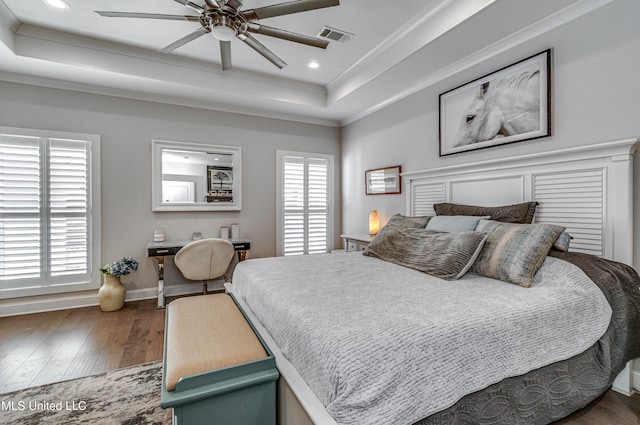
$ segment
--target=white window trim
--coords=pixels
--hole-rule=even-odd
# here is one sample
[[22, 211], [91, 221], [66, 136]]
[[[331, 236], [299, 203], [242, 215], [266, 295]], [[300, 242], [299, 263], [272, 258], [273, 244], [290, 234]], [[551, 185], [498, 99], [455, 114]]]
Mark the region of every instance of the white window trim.
[[100, 135], [31, 129], [7, 127], [0, 126], [0, 133], [20, 136], [80, 140], [89, 141], [91, 145], [90, 153], [91, 157], [89, 163], [91, 179], [91, 197], [90, 201], [91, 215], [90, 245], [91, 253], [90, 263], [91, 275], [90, 280], [85, 282], [68, 284], [62, 283], [24, 288], [0, 289], [0, 299], [16, 298], [20, 297], [63, 293], [99, 289], [102, 275], [100, 271], [101, 263], [101, 184], [100, 180], [101, 172], [100, 166], [101, 162], [100, 155]]
[[305, 158], [321, 158], [328, 161], [328, 212], [327, 235], [327, 241], [328, 251], [331, 252], [334, 248], [334, 196], [334, 155], [295, 151], [277, 150], [276, 153], [276, 238], [276, 256], [284, 256], [284, 229], [283, 212], [284, 208], [283, 201], [283, 158], [286, 156], [297, 156]]

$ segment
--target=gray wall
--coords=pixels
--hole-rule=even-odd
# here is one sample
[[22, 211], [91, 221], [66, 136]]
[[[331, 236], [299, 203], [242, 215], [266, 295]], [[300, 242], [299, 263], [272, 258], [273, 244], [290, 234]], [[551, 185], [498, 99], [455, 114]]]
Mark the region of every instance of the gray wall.
[[[343, 128], [342, 159], [343, 231], [347, 233], [367, 233], [368, 210], [376, 209], [380, 211], [382, 223], [395, 213], [403, 213], [405, 208], [405, 195], [364, 196], [364, 170], [400, 164], [404, 172], [421, 170], [457, 164], [479, 162], [490, 159], [623, 139], [640, 137], [640, 28], [637, 18], [640, 14], [640, 2], [620, 0], [512, 49], [498, 55], [473, 68], [462, 71], [416, 94]], [[553, 137], [545, 138], [439, 158], [438, 123], [438, 95], [444, 92], [548, 48], [553, 48], [552, 72], [553, 80]], [[640, 154], [636, 154], [635, 193], [640, 198]], [[636, 236], [635, 265], [640, 267], [640, 241]], [[640, 208], [635, 208], [636, 235], [640, 227]], [[447, 46], [446, 40], [441, 40], [443, 46]]]
[[[274, 256], [276, 252], [276, 150], [282, 149], [335, 155], [335, 232], [340, 232], [340, 156], [339, 129], [329, 127], [176, 106], [10, 83], [0, 82], [0, 125], [6, 126], [97, 134], [101, 136], [102, 265], [130, 254], [142, 262], [141, 269], [125, 281], [129, 290], [155, 286], [155, 271], [152, 262], [145, 258], [145, 244], [153, 238], [153, 227], [165, 227], [168, 239], [190, 239], [193, 232], [201, 232], [204, 237], [219, 236], [219, 227], [239, 222], [242, 236], [251, 238], [253, 242], [249, 258]], [[151, 139], [156, 139], [238, 146], [243, 149], [243, 210], [238, 212], [151, 212]], [[0, 300], [3, 303], [30, 300]]]

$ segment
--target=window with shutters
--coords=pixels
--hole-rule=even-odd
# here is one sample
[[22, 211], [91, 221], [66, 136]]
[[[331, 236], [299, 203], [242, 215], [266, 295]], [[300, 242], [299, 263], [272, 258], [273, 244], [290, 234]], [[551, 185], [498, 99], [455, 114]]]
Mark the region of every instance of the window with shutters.
[[297, 255], [329, 252], [332, 248], [332, 214], [331, 207], [333, 164], [333, 155], [278, 151], [277, 155], [278, 181], [278, 205], [277, 218], [278, 222], [277, 231], [278, 243], [277, 249], [278, 255]]
[[72, 291], [97, 288], [99, 284], [99, 213], [97, 221], [91, 211], [99, 211], [99, 193], [95, 193], [99, 183], [99, 170], [93, 163], [99, 155], [98, 136], [65, 134], [35, 130], [0, 128], [0, 298], [4, 298]]

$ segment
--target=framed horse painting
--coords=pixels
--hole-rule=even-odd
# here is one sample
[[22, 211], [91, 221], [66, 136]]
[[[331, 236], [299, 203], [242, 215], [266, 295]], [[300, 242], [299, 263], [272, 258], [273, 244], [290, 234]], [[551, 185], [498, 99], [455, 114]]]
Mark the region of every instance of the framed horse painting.
[[440, 156], [550, 136], [551, 132], [551, 72], [550, 68], [551, 50], [549, 49], [441, 94], [439, 98], [440, 108]]

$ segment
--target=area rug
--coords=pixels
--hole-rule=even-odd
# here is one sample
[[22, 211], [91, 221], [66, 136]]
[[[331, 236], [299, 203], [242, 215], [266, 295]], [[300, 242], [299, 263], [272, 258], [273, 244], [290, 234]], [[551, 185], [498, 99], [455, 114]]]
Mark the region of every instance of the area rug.
[[161, 372], [162, 362], [158, 361], [116, 370], [97, 375], [36, 387], [4, 394], [0, 394], [0, 424], [24, 425], [53, 424], [157, 425], [171, 425], [171, 409], [160, 409]]

